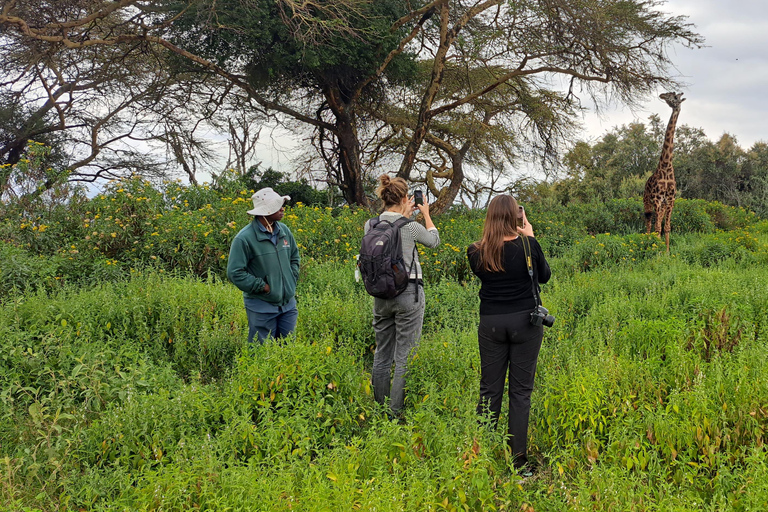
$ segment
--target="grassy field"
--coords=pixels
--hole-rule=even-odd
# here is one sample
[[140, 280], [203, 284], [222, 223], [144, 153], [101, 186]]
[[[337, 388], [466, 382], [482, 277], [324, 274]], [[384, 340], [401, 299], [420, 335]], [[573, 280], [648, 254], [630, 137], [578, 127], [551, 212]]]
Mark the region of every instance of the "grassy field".
[[679, 201], [669, 256], [654, 235], [641, 235], [640, 200], [557, 208], [525, 206], [553, 268], [553, 279], [543, 290], [543, 301], [558, 320], [545, 334], [533, 399], [529, 448], [542, 469], [524, 482], [511, 471], [503, 433], [478, 424], [477, 282], [467, 274], [464, 250], [479, 234], [483, 212], [457, 211], [436, 219], [444, 244], [421, 255], [427, 275], [424, 335], [409, 375], [404, 424], [391, 422], [373, 400], [369, 381], [372, 356], [371, 299], [354, 279], [350, 255], [355, 254], [366, 212], [294, 206], [286, 216], [304, 254], [298, 296], [300, 313], [296, 340], [252, 348], [246, 346], [247, 324], [240, 293], [221, 277], [229, 241], [245, 222], [246, 191], [215, 191], [169, 184], [162, 190], [131, 181], [67, 209], [27, 216], [8, 215], [0, 226], [0, 394], [0, 508], [7, 510], [313, 510], [762, 511], [768, 506], [768, 225], [748, 213], [713, 203]]

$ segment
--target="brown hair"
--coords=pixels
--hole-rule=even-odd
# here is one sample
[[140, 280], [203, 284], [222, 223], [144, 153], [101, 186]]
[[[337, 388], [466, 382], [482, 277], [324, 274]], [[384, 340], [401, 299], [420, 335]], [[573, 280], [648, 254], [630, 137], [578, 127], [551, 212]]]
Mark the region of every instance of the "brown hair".
[[379, 177], [380, 184], [376, 191], [377, 196], [383, 201], [385, 209], [401, 203], [403, 198], [407, 196], [408, 192], [408, 187], [406, 181], [401, 177], [390, 178], [388, 174], [384, 174]]
[[504, 237], [517, 235], [517, 221], [518, 203], [512, 195], [500, 195], [492, 199], [488, 207], [481, 240], [474, 244], [477, 250], [480, 266], [484, 270], [490, 272], [503, 272], [503, 251]]

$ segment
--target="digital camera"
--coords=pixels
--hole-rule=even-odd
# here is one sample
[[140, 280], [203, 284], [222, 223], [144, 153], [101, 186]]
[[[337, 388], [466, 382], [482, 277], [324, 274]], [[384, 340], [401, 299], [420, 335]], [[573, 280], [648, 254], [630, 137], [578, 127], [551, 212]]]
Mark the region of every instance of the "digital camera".
[[550, 315], [548, 309], [543, 306], [539, 305], [531, 314], [531, 324], [535, 326], [539, 326], [543, 325], [547, 327], [552, 327], [556, 318], [552, 315]]

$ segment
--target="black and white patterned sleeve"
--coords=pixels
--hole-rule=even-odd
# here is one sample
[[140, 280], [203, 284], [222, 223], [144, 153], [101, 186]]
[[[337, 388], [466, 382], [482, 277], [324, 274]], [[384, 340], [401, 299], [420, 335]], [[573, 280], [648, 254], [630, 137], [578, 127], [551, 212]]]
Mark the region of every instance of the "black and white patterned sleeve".
[[418, 222], [410, 222], [409, 226], [413, 234], [415, 241], [427, 247], [434, 248], [438, 246], [440, 242], [439, 232], [438, 232], [437, 228], [432, 228], [428, 229]]

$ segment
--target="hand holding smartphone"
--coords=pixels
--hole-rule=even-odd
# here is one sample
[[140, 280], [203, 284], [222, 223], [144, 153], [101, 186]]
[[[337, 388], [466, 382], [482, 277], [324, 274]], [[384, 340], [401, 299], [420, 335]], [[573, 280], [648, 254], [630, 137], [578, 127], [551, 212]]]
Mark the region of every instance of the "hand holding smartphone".
[[414, 202], [415, 206], [423, 205], [424, 204], [423, 193], [421, 190], [415, 190], [414, 193]]
[[519, 206], [518, 209], [517, 219], [517, 223], [519, 227], [525, 227], [525, 217], [524, 210], [523, 206]]

